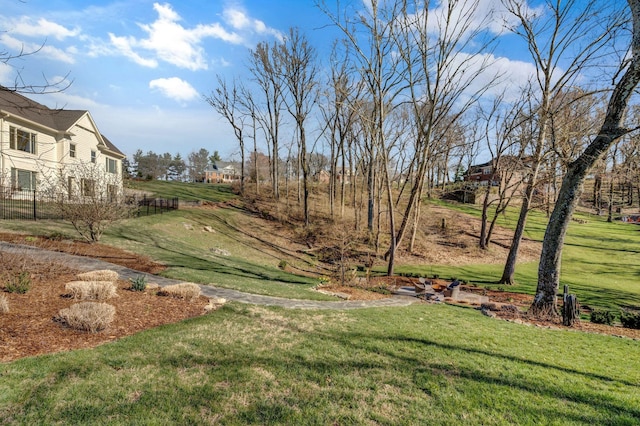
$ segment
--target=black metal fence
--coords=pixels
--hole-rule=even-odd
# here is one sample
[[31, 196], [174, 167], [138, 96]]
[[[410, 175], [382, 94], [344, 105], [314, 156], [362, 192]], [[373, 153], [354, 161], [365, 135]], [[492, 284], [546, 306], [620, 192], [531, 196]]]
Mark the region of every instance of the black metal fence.
[[177, 210], [179, 207], [179, 200], [177, 197], [169, 199], [159, 198], [147, 198], [145, 195], [143, 198], [137, 200], [138, 205], [137, 216], [144, 216], [156, 214], [160, 214], [173, 210]]
[[[59, 195], [39, 193], [35, 191], [21, 191], [6, 195], [0, 194], [0, 220], [27, 220], [64, 219], [59, 208], [56, 208], [56, 203], [61, 200]], [[126, 202], [132, 204], [132, 210], [135, 216], [144, 216], [164, 213], [179, 208], [179, 198], [166, 199], [162, 198], [151, 198], [143, 197], [142, 199], [128, 198]], [[64, 200], [70, 203], [77, 202], [81, 202], [81, 200]]]

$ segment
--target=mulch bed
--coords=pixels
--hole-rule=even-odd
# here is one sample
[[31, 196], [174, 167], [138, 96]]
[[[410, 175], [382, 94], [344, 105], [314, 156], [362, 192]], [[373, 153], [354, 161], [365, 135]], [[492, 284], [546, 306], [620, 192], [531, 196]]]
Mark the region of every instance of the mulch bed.
[[[10, 277], [15, 277], [24, 271], [28, 271], [31, 288], [24, 294], [2, 292], [9, 305], [9, 312], [0, 314], [0, 362], [6, 362], [28, 356], [92, 347], [157, 326], [176, 322], [204, 314], [208, 299], [202, 295], [196, 302], [156, 295], [154, 289], [141, 292], [130, 291], [130, 282], [121, 280], [117, 283], [117, 296], [106, 301], [116, 308], [115, 319], [105, 331], [94, 333], [72, 330], [54, 319], [60, 310], [78, 302], [66, 296], [65, 284], [76, 279], [76, 271], [52, 262], [35, 262], [20, 255], [0, 253], [0, 286], [6, 285]], [[58, 244], [74, 254], [82, 254], [152, 273], [160, 270], [164, 267], [146, 258], [108, 246], [82, 243], [54, 242], [43, 239], [36, 241], [31, 238], [10, 234], [9, 241], [34, 245], [38, 243], [51, 250]], [[0, 238], [7, 240], [5, 233]]]

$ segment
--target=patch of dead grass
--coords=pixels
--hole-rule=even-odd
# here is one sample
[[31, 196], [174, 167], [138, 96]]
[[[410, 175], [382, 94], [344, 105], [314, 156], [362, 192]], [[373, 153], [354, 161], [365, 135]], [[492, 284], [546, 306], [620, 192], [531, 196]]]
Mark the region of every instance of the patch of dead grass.
[[197, 284], [193, 283], [181, 283], [163, 287], [159, 290], [157, 294], [161, 296], [167, 296], [181, 299], [190, 300], [196, 300], [200, 295], [200, 288]]
[[116, 296], [116, 287], [115, 282], [109, 281], [71, 281], [66, 284], [65, 288], [69, 293], [72, 298], [82, 300], [94, 300], [101, 301], [109, 299]]
[[106, 303], [96, 302], [83, 302], [74, 304], [67, 308], [60, 310], [58, 319], [71, 328], [78, 330], [94, 333], [104, 330], [112, 323], [115, 313], [115, 307]]

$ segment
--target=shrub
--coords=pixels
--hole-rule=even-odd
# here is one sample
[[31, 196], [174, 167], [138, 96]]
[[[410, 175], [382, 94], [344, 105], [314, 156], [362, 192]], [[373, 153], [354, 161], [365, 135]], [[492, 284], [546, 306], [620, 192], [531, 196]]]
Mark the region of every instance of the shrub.
[[278, 266], [278, 268], [284, 271], [285, 270], [287, 266], [287, 262], [284, 260], [280, 260]]
[[87, 300], [106, 300], [116, 295], [116, 285], [110, 281], [73, 281], [66, 284], [65, 288], [74, 299]]
[[612, 325], [615, 320], [616, 316], [614, 312], [606, 310], [600, 309], [593, 309], [590, 315], [590, 320], [592, 323], [601, 324]]
[[94, 333], [105, 329], [113, 320], [115, 312], [115, 307], [106, 303], [92, 302], [81, 302], [59, 311], [59, 319], [70, 327], [75, 329]]
[[9, 312], [9, 306], [7, 298], [2, 294], [0, 294], [0, 314]]
[[29, 271], [21, 271], [17, 277], [11, 277], [5, 287], [6, 291], [13, 293], [24, 294], [30, 289], [31, 285], [31, 277]]
[[628, 328], [635, 329], [640, 329], [640, 311], [635, 312], [631, 311], [623, 311], [620, 316], [620, 320], [624, 328]]
[[97, 270], [81, 273], [76, 276], [79, 281], [109, 281], [114, 282], [118, 280], [119, 276], [117, 272], [109, 270]]
[[193, 300], [197, 299], [200, 295], [200, 288], [197, 284], [191, 283], [179, 283], [161, 288], [157, 295]]
[[147, 277], [143, 275], [139, 275], [134, 278], [130, 278], [131, 286], [131, 290], [136, 291], [143, 291], [146, 289], [147, 285]]

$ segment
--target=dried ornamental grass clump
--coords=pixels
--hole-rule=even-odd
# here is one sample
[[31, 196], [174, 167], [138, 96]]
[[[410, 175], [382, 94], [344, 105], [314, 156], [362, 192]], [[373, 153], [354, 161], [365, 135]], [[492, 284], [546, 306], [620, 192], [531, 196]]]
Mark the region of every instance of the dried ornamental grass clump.
[[200, 288], [197, 284], [191, 283], [180, 283], [178, 284], [170, 285], [162, 288], [158, 291], [158, 295], [193, 300], [197, 299], [200, 295]]
[[216, 310], [224, 305], [227, 301], [225, 298], [215, 297], [209, 299], [209, 303], [204, 307], [204, 311], [206, 312], [210, 312], [214, 310]]
[[113, 320], [115, 312], [115, 307], [106, 303], [94, 302], [81, 302], [59, 311], [59, 319], [73, 329], [95, 333], [104, 330]]
[[96, 271], [91, 271], [83, 273], [77, 274], [77, 279], [80, 281], [110, 281], [114, 282], [118, 280], [119, 276], [117, 272], [109, 270], [94, 270]]
[[2, 294], [0, 294], [0, 314], [7, 313], [9, 312], [9, 306], [7, 298]]
[[114, 282], [108, 281], [74, 281], [67, 283], [65, 287], [67, 292], [75, 299], [86, 300], [106, 300], [115, 296], [116, 296], [116, 286]]

